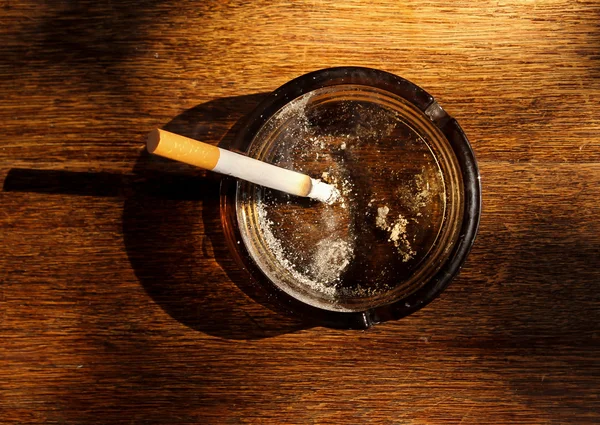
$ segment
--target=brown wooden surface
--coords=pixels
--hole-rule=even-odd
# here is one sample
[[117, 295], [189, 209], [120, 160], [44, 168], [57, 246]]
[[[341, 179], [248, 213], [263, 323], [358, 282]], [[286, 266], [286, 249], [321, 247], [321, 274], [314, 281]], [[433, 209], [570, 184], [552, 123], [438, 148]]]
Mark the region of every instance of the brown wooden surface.
[[[46, 2], [18, 0], [0, 2], [0, 233], [0, 421], [6, 423], [330, 423], [457, 424], [486, 423], [577, 424], [600, 422], [600, 295], [600, 3], [596, 1], [334, 1], [278, 2], [154, 1]], [[243, 278], [224, 246], [219, 222], [217, 180], [197, 171], [142, 154], [144, 134], [158, 126], [215, 143], [270, 90], [307, 71], [338, 65], [364, 65], [396, 73], [427, 89], [462, 124], [480, 161], [485, 205], [479, 237], [460, 276], [440, 298], [413, 316], [363, 332], [310, 328], [270, 312], [237, 288]]]

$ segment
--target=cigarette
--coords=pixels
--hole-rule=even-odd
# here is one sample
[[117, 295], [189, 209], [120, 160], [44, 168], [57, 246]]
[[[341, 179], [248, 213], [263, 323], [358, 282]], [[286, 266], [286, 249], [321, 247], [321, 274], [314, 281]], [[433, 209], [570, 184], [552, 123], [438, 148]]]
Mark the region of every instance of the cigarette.
[[338, 195], [338, 191], [332, 186], [310, 176], [270, 164], [202, 142], [156, 128], [148, 134], [147, 149], [150, 153], [219, 173], [231, 176], [263, 186], [285, 192], [296, 196], [307, 197], [326, 203], [333, 203]]

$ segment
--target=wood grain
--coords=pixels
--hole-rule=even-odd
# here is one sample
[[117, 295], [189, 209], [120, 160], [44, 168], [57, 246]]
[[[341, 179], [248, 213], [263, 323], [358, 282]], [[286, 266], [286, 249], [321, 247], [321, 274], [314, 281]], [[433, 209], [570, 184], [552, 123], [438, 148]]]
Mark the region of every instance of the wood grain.
[[[0, 4], [0, 124], [4, 139], [0, 148], [0, 321], [0, 422], [6, 423], [319, 423], [446, 424], [503, 423], [550, 424], [599, 423], [600, 216], [600, 4], [596, 1], [529, 0], [468, 2], [402, 1], [205, 2], [127, 1], [38, 2], [19, 0]], [[463, 126], [480, 161], [485, 200], [480, 235], [460, 276], [436, 302], [408, 318], [360, 332], [312, 328], [267, 310], [238, 288], [243, 278], [223, 244], [218, 215], [218, 182], [211, 175], [143, 154], [144, 136], [158, 126], [217, 144], [268, 91], [305, 72], [337, 65], [371, 66], [401, 75], [429, 91]], [[174, 220], [159, 221], [167, 210]]]

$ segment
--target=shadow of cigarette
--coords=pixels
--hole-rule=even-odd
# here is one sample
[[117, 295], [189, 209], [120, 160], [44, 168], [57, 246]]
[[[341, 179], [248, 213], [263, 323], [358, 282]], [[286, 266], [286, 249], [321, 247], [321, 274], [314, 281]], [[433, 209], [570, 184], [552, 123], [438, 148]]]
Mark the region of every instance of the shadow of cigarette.
[[[304, 329], [309, 326], [277, 312], [277, 307], [270, 304], [267, 295], [260, 292], [237, 265], [227, 250], [220, 219], [219, 200], [220, 176], [150, 155], [144, 151], [139, 157], [131, 174], [14, 168], [8, 172], [3, 188], [4, 192], [26, 192], [60, 196], [86, 196], [119, 198], [123, 200], [122, 232], [127, 255], [137, 278], [150, 297], [174, 319], [191, 328], [212, 335], [229, 339], [256, 339], [269, 337]], [[189, 137], [214, 143], [222, 142], [233, 135], [241, 118], [251, 111], [264, 95], [260, 94], [214, 100], [186, 111], [166, 125], [165, 129]]]

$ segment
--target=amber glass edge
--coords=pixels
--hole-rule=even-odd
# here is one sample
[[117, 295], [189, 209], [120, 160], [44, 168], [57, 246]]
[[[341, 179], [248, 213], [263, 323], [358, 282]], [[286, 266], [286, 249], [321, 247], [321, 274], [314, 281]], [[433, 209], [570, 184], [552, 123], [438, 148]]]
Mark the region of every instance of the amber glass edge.
[[245, 247], [236, 246], [236, 241], [241, 239], [237, 225], [232, 185], [239, 187], [232, 181], [223, 181], [221, 192], [221, 216], [224, 233], [229, 233], [229, 247], [235, 259], [248, 273], [250, 279], [259, 286], [288, 314], [292, 314], [311, 324], [344, 329], [365, 329], [377, 323], [402, 318], [422, 308], [436, 298], [449, 284], [461, 268], [474, 242], [479, 224], [481, 205], [481, 188], [478, 168], [474, 153], [466, 136], [457, 121], [444, 112], [442, 121], [429, 115], [431, 105], [435, 105], [443, 111], [429, 93], [404, 78], [379, 70], [361, 67], [338, 67], [318, 70], [301, 76], [281, 86], [263, 100], [247, 118], [245, 123], [229, 147], [246, 153], [253, 138], [272, 115], [292, 100], [308, 92], [324, 87], [346, 84], [355, 84], [376, 87], [402, 97], [424, 113], [436, 125], [449, 141], [459, 161], [465, 187], [465, 209], [459, 238], [450, 257], [438, 273], [417, 292], [394, 303], [362, 312], [338, 312], [320, 309], [301, 302], [283, 292], [268, 280], [245, 251]]

